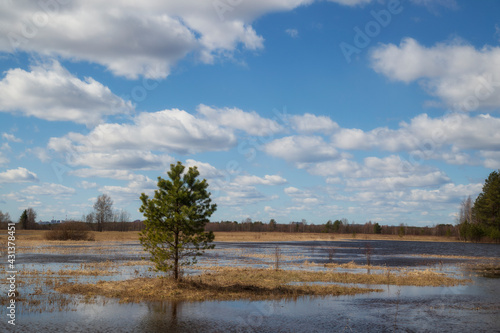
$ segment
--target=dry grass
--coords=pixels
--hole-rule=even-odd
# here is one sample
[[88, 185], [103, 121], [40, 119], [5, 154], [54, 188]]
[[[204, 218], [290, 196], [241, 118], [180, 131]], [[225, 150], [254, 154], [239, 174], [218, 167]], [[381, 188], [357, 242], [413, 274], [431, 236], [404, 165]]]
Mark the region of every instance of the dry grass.
[[43, 276], [43, 275], [63, 277], [66, 276], [103, 276], [116, 274], [118, 265], [108, 260], [109, 261], [90, 263], [83, 263], [76, 267], [76, 268], [71, 265], [67, 265], [64, 267], [65, 269], [56, 270], [46, 269], [42, 270], [34, 269], [24, 269], [19, 271], [19, 275], [24, 276]]
[[[317, 233], [294, 233], [272, 232], [215, 232], [215, 241], [224, 242], [261, 242], [284, 241], [335, 241], [350, 240], [354, 239], [359, 240], [382, 240], [415, 241], [448, 242], [456, 242], [456, 239], [442, 236], [415, 236], [407, 235], [403, 237], [396, 235], [362, 234], [356, 234], [356, 238], [349, 234]], [[102, 242], [115, 241], [119, 242], [130, 241], [139, 241], [139, 231], [133, 231], [122, 232], [116, 231], [105, 231], [103, 232], [92, 232], [96, 242]], [[43, 240], [45, 231], [37, 230], [20, 230], [16, 232], [17, 240], [25, 241], [28, 240]]]
[[175, 300], [197, 301], [212, 300], [235, 300], [239, 299], [260, 300], [292, 298], [303, 296], [352, 295], [377, 291], [381, 289], [363, 288], [351, 285], [325, 284], [310, 284], [310, 282], [318, 282], [348, 284], [364, 284], [379, 285], [383, 284], [398, 285], [433, 286], [449, 286], [469, 283], [471, 280], [461, 280], [428, 270], [424, 271], [407, 271], [397, 274], [388, 271], [387, 274], [363, 274], [343, 272], [321, 272], [243, 268], [225, 267], [215, 267], [200, 275], [187, 277], [180, 282], [176, 282], [169, 278], [139, 278], [123, 281], [101, 281], [96, 284], [65, 283], [55, 289], [63, 293], [86, 295], [86, 297], [103, 296], [115, 298], [119, 298], [121, 302], [129, 302]]
[[467, 264], [466, 267], [471, 270], [485, 277], [492, 278], [500, 278], [500, 261], [496, 260], [496, 261], [487, 262], [471, 264]]
[[302, 296], [353, 295], [381, 290], [374, 289], [335, 285], [287, 285], [297, 274], [291, 275], [282, 271], [259, 269], [220, 268], [216, 271], [208, 272], [197, 276], [187, 277], [178, 283], [169, 278], [139, 278], [123, 281], [101, 281], [96, 284], [88, 284], [66, 283], [56, 288], [58, 292], [73, 294], [81, 294], [87, 297], [102, 296], [117, 298], [122, 302], [156, 301], [167, 300], [201, 301], [208, 300], [236, 300], [240, 299], [259, 300], [294, 298]]
[[475, 256], [466, 256], [450, 255], [446, 255], [426, 254], [412, 254], [411, 256], [422, 258], [435, 258], [450, 259], [454, 259], [475, 260], [496, 260], [500, 261], [500, 258], [485, 257]]

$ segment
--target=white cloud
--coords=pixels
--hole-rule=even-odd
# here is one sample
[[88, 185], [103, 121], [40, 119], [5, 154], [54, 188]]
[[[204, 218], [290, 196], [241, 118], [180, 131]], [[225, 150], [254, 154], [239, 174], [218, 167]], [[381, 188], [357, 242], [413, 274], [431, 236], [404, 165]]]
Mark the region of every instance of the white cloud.
[[203, 61], [209, 63], [220, 57], [231, 57], [236, 49], [257, 50], [263, 48], [264, 37], [258, 35], [251, 25], [254, 20], [268, 13], [290, 10], [304, 4], [309, 4], [313, 0], [266, 0], [233, 2], [188, 0], [184, 1], [166, 1], [148, 0], [137, 2], [114, 0], [105, 2], [92, 0], [46, 2], [52, 4], [48, 10], [41, 9], [40, 2], [23, 2], [15, 1], [7, 6], [2, 6], [2, 21], [0, 25], [0, 34], [7, 37], [0, 40], [0, 51], [11, 52], [18, 50], [101, 64], [117, 75], [135, 79], [139, 75], [151, 78], [163, 78], [167, 76], [174, 65], [188, 54], [194, 53]]
[[341, 149], [361, 150], [378, 149], [391, 152], [404, 151], [412, 153], [412, 156], [424, 159], [443, 159], [454, 164], [476, 164], [477, 160], [471, 159], [467, 160], [469, 155], [463, 151], [468, 150], [479, 150], [484, 156], [484, 152], [500, 151], [500, 119], [489, 115], [480, 115], [473, 117], [467, 114], [454, 113], [438, 118], [431, 118], [425, 114], [420, 115], [412, 119], [410, 123], [402, 122], [398, 129], [378, 128], [366, 132], [359, 129], [341, 129], [332, 135], [332, 142], [334, 147]]
[[437, 189], [431, 190], [419, 189], [415, 189], [411, 190], [410, 194], [407, 200], [411, 201], [420, 202], [443, 202], [445, 203], [458, 202], [467, 196], [475, 197], [481, 192], [483, 184], [469, 184], [465, 185], [461, 184], [456, 185], [451, 183], [450, 184], [446, 184]]
[[119, 150], [144, 151], [156, 150], [186, 154], [214, 150], [227, 150], [236, 144], [236, 138], [232, 130], [222, 127], [215, 123], [205, 119], [198, 118], [182, 110], [172, 109], [152, 113], [144, 112], [137, 115], [133, 120], [133, 124], [121, 124], [113, 123], [97, 125], [88, 136], [75, 133], [71, 133], [61, 138], [51, 138], [48, 145], [49, 148], [59, 152], [66, 152], [71, 151], [77, 154], [95, 152], [104, 152]]
[[138, 200], [143, 192], [148, 195], [152, 195], [157, 188], [157, 181], [151, 179], [147, 177], [144, 177], [141, 179], [131, 181], [125, 186], [104, 186], [99, 188], [100, 192], [108, 194], [117, 202], [126, 201], [130, 199], [134, 200]]
[[324, 142], [323, 138], [316, 136], [290, 136], [274, 140], [263, 147], [263, 150], [270, 155], [282, 158], [290, 162], [304, 163], [317, 162], [338, 158], [339, 154], [334, 147]]
[[21, 192], [30, 195], [38, 196], [42, 195], [46, 195], [55, 196], [59, 197], [72, 195], [76, 193], [75, 189], [64, 186], [59, 184], [49, 183], [44, 183], [41, 185], [36, 185], [30, 186], [22, 190]]
[[269, 201], [270, 199], [260, 192], [253, 186], [242, 185], [235, 182], [226, 185], [223, 189], [226, 195], [222, 195], [222, 190], [220, 193], [221, 195], [213, 197], [214, 202], [219, 205], [228, 206], [245, 206], [254, 204], [260, 202], [265, 201]]
[[[8, 141], [19, 143], [20, 143], [23, 141], [12, 134], [4, 133], [3, 132], [2, 137]], [[0, 82], [0, 86], [1, 88], [1, 84]], [[1, 104], [1, 99], [0, 102]]]
[[0, 151], [0, 165], [5, 165], [10, 162], [9, 158], [6, 157], [2, 151]]
[[297, 29], [288, 28], [290, 29], [286, 29], [285, 32], [286, 33], [291, 37], [294, 38], [298, 38], [298, 36], [299, 34]]
[[494, 169], [500, 169], [500, 151], [484, 151], [480, 154], [485, 158], [484, 162], [484, 166], [487, 168]]
[[276, 121], [260, 117], [255, 111], [247, 112], [237, 108], [213, 108], [202, 104], [198, 106], [197, 111], [204, 116], [210, 121], [226, 127], [232, 128], [244, 131], [251, 135], [260, 136], [269, 136], [284, 130]]
[[199, 172], [200, 172], [200, 176], [203, 178], [211, 179], [224, 177], [225, 173], [223, 171], [219, 170], [210, 164], [205, 162], [198, 161], [191, 159], [187, 159], [185, 163], [185, 165], [187, 168], [196, 166]]
[[292, 126], [297, 132], [301, 133], [310, 134], [315, 133], [322, 132], [326, 134], [330, 134], [334, 131], [339, 128], [338, 124], [332, 121], [329, 117], [325, 116], [318, 116], [308, 113], [300, 116], [296, 115], [291, 117], [290, 120]]
[[287, 180], [282, 177], [278, 175], [266, 175], [262, 178], [254, 175], [250, 176], [251, 175], [242, 175], [237, 177], [234, 181], [235, 182], [244, 185], [279, 185], [286, 184]]
[[175, 160], [169, 155], [157, 155], [150, 152], [144, 151], [117, 150], [110, 153], [92, 153], [94, 152], [76, 154], [72, 155], [72, 158], [69, 163], [74, 166], [86, 166], [97, 169], [117, 169], [134, 170], [157, 169], [162, 169], [166, 167]]
[[72, 75], [57, 62], [48, 64], [33, 66], [30, 73], [19, 68], [8, 70], [0, 83], [0, 112], [7, 112], [29, 116], [51, 121], [69, 121], [89, 125], [95, 125], [101, 122], [105, 116], [131, 112], [133, 108], [130, 102], [126, 102], [112, 93], [109, 89], [93, 79], [88, 77], [83, 81]]
[[307, 171], [312, 174], [326, 177], [330, 176], [347, 175], [354, 177], [357, 175], [361, 174], [361, 166], [356, 162], [347, 158], [343, 158], [338, 160], [321, 162], [312, 164], [307, 167]]
[[32, 153], [35, 156], [42, 162], [47, 162], [51, 160], [51, 157], [47, 149], [40, 147], [36, 147], [34, 148], [30, 148], [26, 149], [26, 152]]
[[439, 171], [435, 171], [424, 175], [412, 174], [405, 176], [400, 176], [398, 175], [375, 178], [355, 179], [347, 179], [346, 184], [347, 188], [352, 189], [369, 189], [381, 191], [392, 191], [412, 187], [427, 187], [441, 185], [449, 182], [451, 180], [445, 174]]
[[22, 167], [18, 167], [17, 169], [13, 169], [7, 170], [3, 172], [0, 172], [0, 183], [10, 183], [33, 182], [37, 182], [38, 178], [36, 174]]
[[68, 172], [71, 175], [82, 178], [96, 177], [101, 178], [108, 178], [120, 180], [137, 181], [145, 180], [145, 176], [133, 173], [128, 170], [117, 170], [95, 169], [78, 169], [76, 170], [72, 170]]
[[303, 205], [303, 207], [310, 207], [318, 204], [322, 202], [321, 198], [310, 190], [302, 190], [292, 186], [291, 186], [284, 189], [284, 193], [291, 197], [295, 205]]
[[432, 47], [426, 47], [421, 45], [415, 40], [411, 38], [405, 38], [399, 45], [389, 44], [382, 45], [375, 48], [371, 55], [373, 69], [393, 80], [402, 81], [407, 83], [418, 80], [422, 87], [432, 95], [441, 99], [447, 106], [460, 111], [471, 111], [481, 108], [490, 108], [497, 109], [500, 105], [500, 96], [498, 92], [500, 88], [500, 47], [494, 47], [486, 46], [479, 50], [460, 41], [456, 41], [438, 44]]
[[90, 189], [95, 188], [99, 185], [98, 184], [94, 182], [82, 181], [77, 185], [81, 188], [86, 189]]

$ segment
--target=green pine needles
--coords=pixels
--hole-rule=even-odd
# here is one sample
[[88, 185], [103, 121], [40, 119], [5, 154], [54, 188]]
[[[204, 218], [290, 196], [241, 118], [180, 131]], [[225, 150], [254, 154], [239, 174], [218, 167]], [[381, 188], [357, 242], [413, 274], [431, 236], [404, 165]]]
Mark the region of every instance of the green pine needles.
[[184, 172], [185, 168], [180, 161], [176, 165], [172, 164], [168, 173], [169, 179], [158, 178], [157, 188], [153, 199], [142, 193], [141, 197], [142, 205], [139, 210], [145, 217], [145, 228], [140, 234], [140, 241], [146, 251], [151, 254], [151, 260], [155, 265], [156, 271], [172, 272], [175, 280], [179, 279], [180, 267], [196, 263], [196, 257], [202, 254], [205, 249], [213, 249], [215, 245], [210, 244], [214, 239], [213, 232], [205, 232], [204, 228], [210, 217], [216, 210], [216, 205], [211, 203], [210, 194], [207, 190], [208, 184], [205, 179], [201, 180], [197, 179], [199, 172], [196, 167], [190, 167], [188, 171]]

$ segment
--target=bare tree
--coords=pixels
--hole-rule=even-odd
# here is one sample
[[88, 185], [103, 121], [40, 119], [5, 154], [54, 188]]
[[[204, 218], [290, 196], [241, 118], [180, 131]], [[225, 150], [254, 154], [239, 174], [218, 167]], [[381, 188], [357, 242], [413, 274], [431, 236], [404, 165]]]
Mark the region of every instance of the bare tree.
[[0, 223], [5, 223], [3, 222], [7, 223], [11, 222], [11, 219], [9, 213], [3, 213], [1, 210], [0, 212]]
[[94, 219], [97, 224], [97, 231], [102, 232], [103, 230], [103, 224], [106, 222], [112, 221], [113, 217], [113, 212], [112, 208], [113, 204], [111, 197], [106, 194], [101, 194], [97, 199], [94, 205]]
[[36, 219], [37, 215], [36, 211], [32, 208], [31, 207], [26, 210], [27, 212], [27, 226], [30, 230], [31, 229], [36, 227]]
[[130, 222], [130, 213], [123, 209], [118, 212], [117, 213], [117, 222]]
[[474, 222], [472, 220], [473, 217], [472, 212], [473, 206], [473, 202], [471, 196], [468, 196], [467, 198], [463, 200], [460, 207], [459, 218], [459, 224], [466, 222], [470, 223]]

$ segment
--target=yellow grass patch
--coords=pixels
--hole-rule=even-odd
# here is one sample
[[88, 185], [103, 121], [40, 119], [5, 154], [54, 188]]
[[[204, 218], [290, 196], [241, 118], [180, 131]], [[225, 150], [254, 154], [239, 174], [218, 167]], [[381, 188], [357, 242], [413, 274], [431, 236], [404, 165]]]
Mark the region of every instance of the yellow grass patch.
[[[59, 292], [73, 294], [81, 294], [88, 297], [101, 296], [119, 298], [121, 302], [130, 302], [172, 300], [202, 301], [207, 300], [230, 300], [243, 299], [258, 300], [292, 298], [303, 296], [351, 295], [377, 291], [381, 289], [363, 288], [358, 287], [351, 284], [360, 284], [383, 285], [448, 286], [469, 283], [471, 280], [462, 280], [449, 277], [443, 274], [428, 270], [424, 271], [407, 271], [396, 274], [389, 271], [383, 274], [364, 274], [332, 271], [326, 272], [263, 269], [224, 267], [213, 267], [201, 275], [185, 277], [182, 281], [177, 282], [169, 278], [139, 278], [123, 281], [101, 281], [96, 284], [65, 283], [55, 289]], [[333, 284], [311, 284], [311, 282], [339, 283], [345, 285]]]

